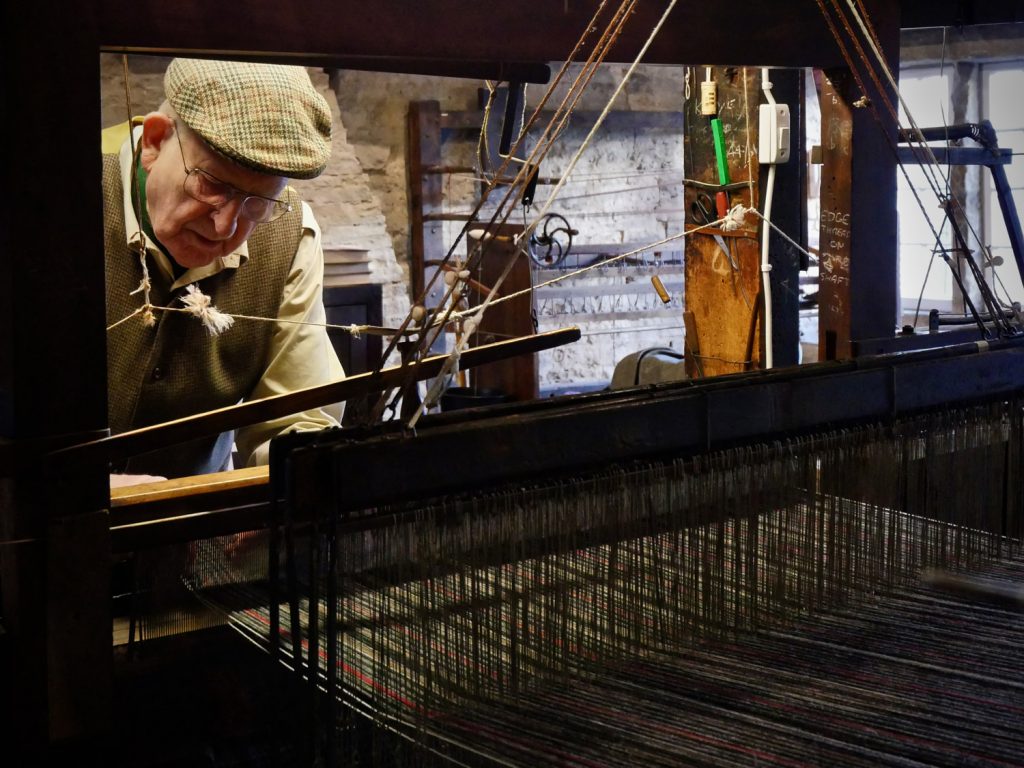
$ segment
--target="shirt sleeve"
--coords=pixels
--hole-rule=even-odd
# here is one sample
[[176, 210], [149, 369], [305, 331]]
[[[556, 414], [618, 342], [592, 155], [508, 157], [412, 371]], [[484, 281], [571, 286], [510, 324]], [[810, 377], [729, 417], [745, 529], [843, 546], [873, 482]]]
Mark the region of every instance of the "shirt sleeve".
[[[254, 400], [343, 379], [345, 374], [324, 327], [326, 314], [323, 303], [323, 257], [320, 228], [309, 206], [302, 202], [303, 233], [284, 288], [278, 316], [278, 321], [293, 321], [276, 323], [264, 372], [248, 399]], [[239, 429], [236, 438], [240, 464], [246, 466], [269, 463], [269, 442], [274, 437], [285, 432], [317, 430], [341, 424], [342, 404], [336, 404]], [[297, 323], [313, 323], [321, 325], [302, 325]]]

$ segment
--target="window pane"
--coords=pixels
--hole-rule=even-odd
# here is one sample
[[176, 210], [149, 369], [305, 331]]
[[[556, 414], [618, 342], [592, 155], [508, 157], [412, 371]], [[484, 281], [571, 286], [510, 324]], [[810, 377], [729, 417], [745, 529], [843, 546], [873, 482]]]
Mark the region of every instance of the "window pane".
[[[944, 215], [922, 167], [907, 166], [907, 177], [900, 171], [897, 176], [897, 206], [899, 225], [900, 292], [905, 306], [912, 306], [922, 292], [925, 300], [948, 302], [952, 297], [953, 283], [949, 268], [939, 256], [932, 257], [937, 243], [932, 228], [941, 234], [942, 242], [948, 248], [951, 243], [951, 235], [948, 227], [943, 228]], [[900, 78], [900, 92], [918, 127], [925, 128], [943, 125], [948, 122], [949, 108], [949, 79], [947, 74], [939, 74], [938, 68], [902, 71]], [[907, 127], [910, 123], [901, 104], [900, 113], [900, 124]], [[920, 200], [920, 205], [914, 195], [915, 190]]]
[[[1024, 152], [1024, 111], [1021, 107], [1021, 94], [1024, 90], [1024, 72], [1019, 61], [1005, 64], [986, 65], [982, 72], [982, 112], [993, 123], [1000, 147], [1009, 148], [1016, 153]], [[999, 203], [990, 174], [986, 170], [982, 184], [984, 241], [992, 246], [993, 256], [1002, 257], [1003, 263], [996, 271], [1011, 300], [1024, 301], [1024, 292]], [[1022, 202], [1024, 198], [1024, 156], [1015, 156], [1012, 163], [1004, 168], [1014, 197], [1014, 204], [1018, 217], [1022, 217]], [[999, 298], [1006, 298], [1001, 286], [995, 286]]]

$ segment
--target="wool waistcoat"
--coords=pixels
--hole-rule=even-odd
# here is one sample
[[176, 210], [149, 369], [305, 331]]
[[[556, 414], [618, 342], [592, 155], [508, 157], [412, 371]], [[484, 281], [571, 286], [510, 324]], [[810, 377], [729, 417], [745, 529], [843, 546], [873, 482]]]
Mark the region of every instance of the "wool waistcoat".
[[[220, 336], [211, 336], [198, 319], [184, 313], [156, 311], [156, 326], [147, 328], [138, 316], [107, 332], [108, 414], [112, 434], [235, 404], [249, 396], [266, 367], [269, 346], [275, 327], [273, 323], [241, 319]], [[277, 318], [283, 290], [302, 234], [301, 207], [291, 189], [292, 211], [275, 221], [257, 226], [248, 239], [249, 261], [234, 269], [229, 268], [201, 280], [198, 285], [221, 312], [268, 318]], [[106, 314], [108, 327], [133, 312], [143, 303], [143, 293], [134, 293], [143, 277], [139, 254], [127, 245], [121, 173], [116, 155], [105, 155], [103, 179], [106, 276]], [[201, 437], [186, 444], [136, 457], [117, 470], [174, 477], [221, 470], [229, 458], [234, 433]], [[151, 300], [156, 307], [180, 307], [185, 286], [173, 291], [150, 258]]]

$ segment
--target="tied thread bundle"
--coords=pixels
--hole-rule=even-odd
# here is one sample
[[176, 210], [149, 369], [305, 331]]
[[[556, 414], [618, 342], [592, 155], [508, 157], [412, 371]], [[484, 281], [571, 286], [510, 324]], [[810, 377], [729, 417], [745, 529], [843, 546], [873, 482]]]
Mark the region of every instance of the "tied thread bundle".
[[222, 312], [213, 305], [212, 299], [193, 284], [187, 286], [185, 295], [178, 298], [185, 307], [160, 307], [152, 304], [149, 300], [149, 275], [145, 273], [140, 285], [132, 294], [144, 292], [144, 303], [132, 313], [106, 328], [107, 332], [135, 317], [141, 317], [143, 324], [148, 328], [156, 325], [155, 311], [187, 313], [198, 319], [212, 336], [219, 335], [233, 326], [236, 317]]
[[[333, 675], [344, 703], [389, 730], [436, 751], [465, 751], [497, 762], [516, 752], [515, 765], [540, 765], [570, 749], [616, 765], [612, 752], [596, 758], [591, 744], [553, 733], [558, 710], [608, 709], [601, 685], [624, 690], [624, 713], [659, 709], [657, 696], [676, 695], [644, 684], [642, 675], [695, 675], [680, 658], [740, 641], [755, 650], [803, 622], [815, 622], [808, 640], [781, 642], [827, 660], [852, 643], [828, 635], [830, 621], [838, 632], [882, 595], [899, 594], [925, 568], [977, 569], [989, 558], [1020, 558], [1021, 497], [1002, 480], [1019, 470], [1022, 426], [1020, 402], [912, 417], [885, 427], [869, 427], [725, 451], [697, 458], [615, 468], [584, 477], [437, 501], [415, 512], [383, 509], [373, 525], [349, 521], [338, 537], [336, 574], [328, 572], [319, 536], [296, 571], [319, 577], [294, 599], [298, 610], [281, 609], [283, 661], [323, 680]], [[268, 643], [267, 611], [252, 608], [252, 581], [234, 574], [217, 546], [205, 547], [195, 584], [208, 599], [216, 594], [235, 625], [258, 642]], [[737, 751], [714, 765], [750, 764], [747, 749], [768, 715], [758, 712], [736, 717]], [[879, 755], [829, 743], [851, 765], [870, 765]], [[779, 727], [780, 754], [796, 758], [790, 724]], [[708, 739], [729, 740], [713, 707], [707, 717]], [[640, 749], [647, 741], [618, 733], [615, 749]], [[318, 598], [331, 577], [338, 579], [337, 605]], [[756, 661], [729, 684], [759, 680]], [[916, 667], [899, 664], [912, 692]], [[337, 635], [324, 632], [330, 612], [337, 616]], [[512, 712], [524, 730], [500, 725]], [[835, 733], [842, 719], [835, 716], [822, 733]], [[682, 716], [671, 728], [696, 728]], [[521, 752], [536, 733], [535, 754]], [[913, 744], [901, 737], [881, 750]], [[868, 700], [859, 718], [875, 711]], [[326, 665], [331, 646], [338, 662]]]
[[235, 318], [220, 311], [213, 305], [210, 297], [205, 294], [195, 285], [188, 285], [185, 294], [180, 300], [185, 306], [187, 312], [200, 320], [211, 336], [216, 336], [232, 327]]
[[107, 327], [107, 332], [136, 317], [141, 317], [143, 324], [148, 328], [156, 325], [155, 311], [170, 312], [181, 312], [191, 315], [200, 321], [211, 336], [217, 336], [231, 328], [237, 319], [298, 325], [307, 325], [341, 330], [349, 333], [358, 340], [363, 332], [371, 330], [370, 326], [351, 324], [346, 326], [324, 323], [315, 323], [277, 318], [268, 318], [222, 312], [214, 305], [211, 297], [206, 294], [195, 284], [187, 285], [185, 295], [178, 297], [184, 307], [159, 307], [148, 301], [149, 280], [148, 273], [133, 294], [143, 292], [146, 298], [141, 306], [129, 315]]

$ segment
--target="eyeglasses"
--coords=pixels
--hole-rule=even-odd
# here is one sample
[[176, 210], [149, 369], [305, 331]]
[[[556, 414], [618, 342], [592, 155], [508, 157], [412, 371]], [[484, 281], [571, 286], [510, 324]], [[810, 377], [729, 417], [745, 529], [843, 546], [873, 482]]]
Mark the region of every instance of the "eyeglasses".
[[238, 216], [257, 223], [266, 223], [279, 218], [292, 210], [292, 205], [287, 201], [251, 194], [223, 181], [201, 168], [189, 168], [185, 160], [180, 138], [180, 127], [176, 125], [175, 130], [186, 175], [183, 184], [184, 191], [195, 200], [215, 208], [220, 208], [240, 196], [242, 200]]

